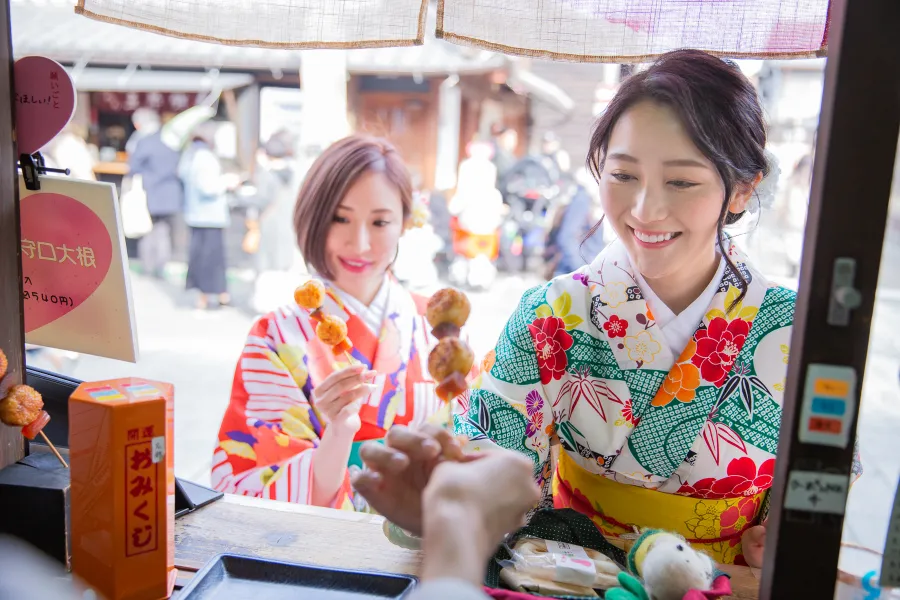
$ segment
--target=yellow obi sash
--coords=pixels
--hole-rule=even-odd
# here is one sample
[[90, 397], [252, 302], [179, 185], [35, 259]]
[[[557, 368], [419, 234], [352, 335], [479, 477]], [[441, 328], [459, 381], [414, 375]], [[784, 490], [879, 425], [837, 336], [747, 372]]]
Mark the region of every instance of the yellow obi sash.
[[698, 550], [704, 551], [720, 564], [744, 564], [740, 537], [744, 531], [758, 522], [766, 491], [750, 496], [716, 499], [706, 499], [677, 495], [622, 483], [589, 472], [575, 462], [565, 450], [561, 450], [553, 484], [554, 505], [558, 508], [572, 508], [590, 517], [604, 535], [612, 540], [635, 533], [635, 529], [655, 528], [677, 533], [685, 537]]

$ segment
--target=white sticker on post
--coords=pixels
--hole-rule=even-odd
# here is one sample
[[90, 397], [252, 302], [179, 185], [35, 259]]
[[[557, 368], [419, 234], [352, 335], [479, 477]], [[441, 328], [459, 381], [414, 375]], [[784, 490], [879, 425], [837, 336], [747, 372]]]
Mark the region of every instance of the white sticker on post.
[[162, 461], [165, 456], [166, 444], [166, 440], [164, 436], [153, 437], [151, 441], [152, 451], [152, 463], [158, 463]]
[[826, 473], [805, 471], [792, 471], [789, 475], [784, 505], [785, 509], [840, 515], [844, 514], [849, 485], [849, 476]]
[[551, 554], [568, 556], [572, 558], [591, 560], [583, 547], [562, 542], [550, 540], [546, 540], [547, 550]]

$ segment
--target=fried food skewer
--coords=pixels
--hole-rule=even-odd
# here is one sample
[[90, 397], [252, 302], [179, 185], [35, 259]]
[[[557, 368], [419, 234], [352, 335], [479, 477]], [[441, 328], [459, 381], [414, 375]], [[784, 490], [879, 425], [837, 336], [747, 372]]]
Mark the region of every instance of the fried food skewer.
[[332, 350], [335, 355], [343, 355], [352, 366], [355, 362], [350, 353], [352, 345], [347, 337], [347, 327], [345, 322], [339, 318], [325, 313], [322, 308], [327, 294], [324, 285], [318, 280], [312, 279], [296, 289], [294, 295], [295, 301], [300, 307], [310, 311], [310, 316], [316, 323], [316, 335], [323, 343], [332, 346]]
[[69, 468], [67, 463], [54, 445], [42, 430], [50, 420], [49, 414], [45, 411], [42, 397], [36, 390], [26, 385], [14, 385], [8, 392], [5, 398], [0, 401], [0, 421], [9, 426], [22, 427], [22, 435], [32, 441], [39, 433], [64, 467]]

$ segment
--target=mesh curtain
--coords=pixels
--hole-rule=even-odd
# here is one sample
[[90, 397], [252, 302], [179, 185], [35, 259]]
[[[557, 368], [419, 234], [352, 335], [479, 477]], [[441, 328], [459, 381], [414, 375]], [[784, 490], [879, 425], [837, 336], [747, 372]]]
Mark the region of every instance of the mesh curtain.
[[229, 45], [290, 49], [317, 48], [362, 48], [417, 45], [424, 43], [425, 18], [428, 0], [78, 0], [75, 12], [94, 19], [177, 37]]
[[511, 54], [583, 62], [639, 62], [648, 60], [673, 49], [689, 47], [732, 58], [803, 58], [824, 56], [827, 46], [828, 0], [439, 0], [436, 37], [456, 42]]
[[[826, 50], [829, 0], [437, 0], [437, 38], [510, 54], [584, 62], [643, 62], [675, 48], [691, 47], [734, 58], [799, 58], [823, 56]], [[79, 0], [75, 11], [88, 17], [174, 36], [224, 44], [281, 48], [357, 48], [424, 44], [427, 0]]]

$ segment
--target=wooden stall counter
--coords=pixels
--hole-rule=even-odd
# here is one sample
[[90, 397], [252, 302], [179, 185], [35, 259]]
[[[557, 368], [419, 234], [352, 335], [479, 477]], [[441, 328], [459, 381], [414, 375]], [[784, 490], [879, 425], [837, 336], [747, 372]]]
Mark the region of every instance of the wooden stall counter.
[[[178, 519], [175, 531], [176, 551], [175, 564], [179, 571], [178, 587], [184, 586], [205, 563], [216, 555], [225, 552], [293, 562], [307, 563], [337, 568], [369, 570], [414, 575], [418, 575], [421, 564], [420, 552], [406, 550], [393, 545], [386, 539], [382, 531], [383, 518], [375, 515], [348, 512], [230, 495], [226, 495], [223, 499]], [[758, 572], [745, 567], [726, 566], [722, 568], [730, 574], [734, 599], [753, 600], [758, 598]]]

